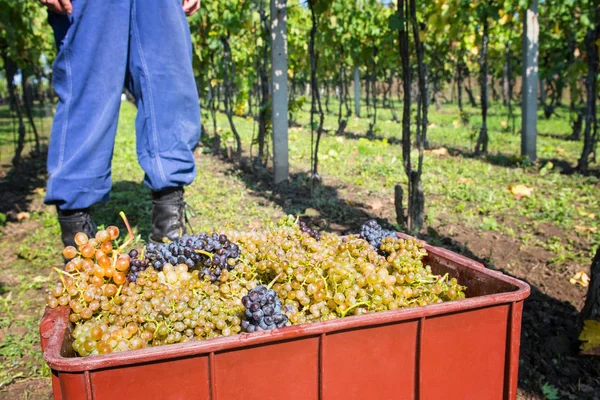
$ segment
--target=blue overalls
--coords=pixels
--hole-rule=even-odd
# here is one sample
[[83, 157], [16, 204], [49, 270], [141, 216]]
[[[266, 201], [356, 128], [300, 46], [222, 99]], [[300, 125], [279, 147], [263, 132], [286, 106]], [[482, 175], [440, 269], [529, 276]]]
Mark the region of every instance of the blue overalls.
[[59, 99], [53, 124], [48, 154], [48, 171], [50, 175], [45, 203], [55, 205], [64, 210], [86, 208], [107, 199], [111, 186], [111, 166], [122, 90], [125, 86], [135, 97], [138, 110], [136, 120], [136, 145], [138, 160], [145, 173], [144, 183], [154, 191], [188, 185], [194, 180], [196, 173], [193, 152], [200, 138], [200, 107], [192, 66], [192, 51], [189, 27], [180, 0], [73, 0], [73, 13], [69, 15], [49, 14], [49, 21], [54, 30], [56, 42], [59, 50], [53, 68], [53, 83]]

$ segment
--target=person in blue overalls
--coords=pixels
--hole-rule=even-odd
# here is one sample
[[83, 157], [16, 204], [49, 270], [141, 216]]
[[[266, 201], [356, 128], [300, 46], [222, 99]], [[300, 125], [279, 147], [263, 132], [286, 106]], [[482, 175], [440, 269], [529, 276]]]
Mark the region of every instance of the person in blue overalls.
[[74, 245], [74, 234], [82, 230], [90, 236], [95, 234], [96, 228], [90, 216], [90, 206], [107, 200], [111, 186], [111, 168], [121, 96], [124, 86], [134, 95], [138, 111], [136, 119], [136, 144], [138, 160], [145, 173], [144, 183], [152, 190], [153, 207], [151, 240], [159, 242], [166, 238], [173, 240], [185, 232], [183, 187], [195, 180], [196, 172], [193, 152], [200, 139], [200, 110], [197, 89], [192, 68], [192, 48], [189, 28], [186, 17], [197, 11], [201, 0], [38, 0], [49, 9], [49, 22], [53, 28], [58, 52], [53, 68], [53, 84], [59, 99], [53, 123], [48, 153], [48, 173], [46, 204], [56, 205], [64, 245]]

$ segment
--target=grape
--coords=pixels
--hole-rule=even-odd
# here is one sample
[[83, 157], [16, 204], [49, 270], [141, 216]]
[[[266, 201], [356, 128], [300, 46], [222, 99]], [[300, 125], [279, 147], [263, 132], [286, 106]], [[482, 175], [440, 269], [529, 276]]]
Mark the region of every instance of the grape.
[[253, 332], [257, 330], [268, 330], [285, 326], [289, 318], [280, 312], [275, 313], [276, 308], [281, 309], [281, 302], [278, 297], [276, 292], [261, 285], [251, 290], [248, 295], [242, 298], [242, 303], [246, 309], [245, 317], [242, 322], [242, 328], [248, 332]]
[[[464, 288], [455, 278], [436, 276], [422, 260], [426, 253], [419, 241], [401, 239], [383, 230], [372, 220], [364, 225], [365, 238], [354, 235], [342, 237], [326, 232], [320, 233], [288, 215], [269, 229], [250, 232], [235, 232], [193, 235], [185, 235], [174, 243], [149, 244], [142, 250], [133, 249], [125, 254], [112, 242], [114, 230], [107, 228], [105, 233], [89, 239], [79, 236], [79, 251], [60, 273], [60, 279], [46, 297], [46, 304], [52, 308], [62, 305], [72, 308], [69, 320], [75, 325], [73, 348], [81, 357], [233, 335], [244, 331], [250, 333], [286, 326], [322, 321], [380, 311], [419, 306], [465, 298]], [[377, 249], [364, 238], [376, 242]]]
[[74, 236], [74, 240], [77, 246], [81, 246], [87, 243], [88, 241], [88, 237], [85, 233], [81, 232], [79, 232]]
[[110, 227], [106, 228], [106, 232], [109, 234], [110, 238], [110, 240], [116, 240], [119, 236], [120, 232], [117, 226], [108, 226]]
[[198, 235], [184, 235], [171, 243], [163, 243], [156, 245], [152, 244], [146, 245], [146, 256], [150, 261], [153, 268], [160, 271], [166, 263], [175, 264], [185, 264], [191, 269], [199, 270], [199, 274], [201, 278], [206, 276], [213, 282], [217, 281], [223, 270], [231, 270], [235, 264], [236, 259], [239, 257], [240, 251], [237, 245], [229, 241], [226, 235], [214, 233], [213, 234], [201, 233]]
[[307, 234], [312, 237], [316, 240], [320, 240], [320, 234], [318, 230], [310, 228], [310, 226], [306, 222], [302, 220], [298, 220], [298, 224], [302, 232]]
[[[137, 281], [128, 283], [108, 308], [99, 310], [95, 317], [86, 321], [77, 321], [73, 334], [75, 341], [73, 347], [78, 354], [83, 356], [138, 349], [147, 347], [230, 335], [240, 333], [244, 309], [241, 300], [255, 284], [251, 282], [246, 282], [237, 275], [242, 273], [240, 268], [223, 272], [224, 279], [215, 284], [206, 279], [200, 279], [197, 274], [190, 274], [186, 265], [173, 266], [168, 263], [161, 272], [149, 268], [139, 273]], [[175, 278], [170, 282], [165, 282], [165, 270]], [[222, 295], [224, 286], [236, 296]], [[95, 347], [91, 346], [91, 341], [95, 342]]]
[[72, 246], [68, 246], [64, 248], [63, 252], [63, 256], [67, 259], [71, 259], [77, 256], [77, 250]]
[[379, 250], [381, 245], [382, 238], [393, 237], [391, 238], [397, 237], [397, 233], [395, 231], [387, 230], [383, 229], [375, 220], [369, 220], [362, 224], [360, 230], [359, 236], [363, 239], [367, 240], [373, 247]]

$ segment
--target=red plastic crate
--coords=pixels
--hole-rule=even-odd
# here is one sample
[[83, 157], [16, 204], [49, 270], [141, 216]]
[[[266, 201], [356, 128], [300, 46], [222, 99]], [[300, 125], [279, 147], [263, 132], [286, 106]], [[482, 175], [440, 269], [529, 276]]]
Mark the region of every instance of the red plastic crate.
[[479, 263], [444, 249], [426, 245], [428, 255], [425, 260], [437, 274], [449, 273], [467, 287], [467, 299], [422, 307], [376, 313], [324, 322], [283, 328], [276, 330], [83, 358], [75, 357], [71, 347], [72, 339], [67, 307], [47, 310], [41, 322], [40, 331], [44, 357], [53, 372], [52, 382], [55, 400], [154, 399], [209, 399], [213, 400], [290, 399], [406, 399], [432, 400], [468, 399], [487, 400], [516, 398], [521, 322], [523, 302], [531, 290], [526, 283], [485, 268]]

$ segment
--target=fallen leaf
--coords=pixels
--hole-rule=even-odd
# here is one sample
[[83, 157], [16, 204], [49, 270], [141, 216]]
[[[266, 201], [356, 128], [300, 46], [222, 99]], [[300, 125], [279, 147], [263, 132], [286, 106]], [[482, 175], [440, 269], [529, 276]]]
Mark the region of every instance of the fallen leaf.
[[375, 161], [379, 162], [383, 161], [383, 157], [380, 155], [379, 155], [375, 157]]
[[457, 183], [462, 184], [470, 183], [474, 181], [473, 180], [469, 178], [460, 177], [457, 179]]
[[581, 271], [575, 274], [572, 278], [570, 278], [569, 282], [574, 285], [579, 284], [584, 287], [588, 287], [589, 286], [590, 278], [585, 272]]
[[383, 202], [382, 202], [379, 200], [374, 200], [368, 203], [369, 207], [376, 211], [381, 210], [379, 209], [383, 208]]
[[350, 199], [346, 200], [345, 199], [345, 203], [348, 205], [352, 207], [356, 205], [356, 203], [352, 200], [348, 200]]
[[434, 123], [432, 123], [428, 125], [428, 129], [434, 129], [438, 126]]
[[502, 120], [501, 123], [500, 123], [503, 128], [509, 127], [508, 126], [508, 122], [504, 120]]
[[525, 197], [530, 197], [533, 193], [534, 189], [521, 184], [517, 184], [519, 185], [509, 185], [508, 188], [510, 192], [514, 195], [517, 200], [520, 200]]
[[593, 320], [584, 320], [584, 326], [580, 334], [579, 339], [582, 343], [581, 347], [582, 351], [587, 352], [598, 352], [600, 349], [600, 322]]
[[563, 154], [565, 150], [565, 149], [559, 146], [557, 146], [556, 149], [559, 154]]
[[427, 150], [424, 152], [429, 153], [430, 153], [437, 156], [445, 156], [449, 155], [448, 149], [444, 147], [442, 147], [435, 149], [431, 150]]
[[17, 221], [20, 221], [25, 220], [30, 218], [30, 214], [27, 212], [22, 211], [22, 212], [17, 213], [17, 217], [16, 215]]
[[320, 216], [320, 212], [317, 210], [313, 208], [307, 208], [304, 213], [305, 216], [313, 217], [317, 217]]
[[344, 143], [344, 138], [342, 137], [338, 137], [340, 136], [336, 137], [336, 141], [338, 141], [340, 143]]
[[460, 126], [460, 121], [458, 119], [454, 119], [456, 120], [453, 120], [453, 125], [456, 129], [457, 128]]
[[576, 225], [574, 229], [580, 232], [590, 232], [594, 233], [598, 230], [597, 229], [596, 227], [588, 227]]

